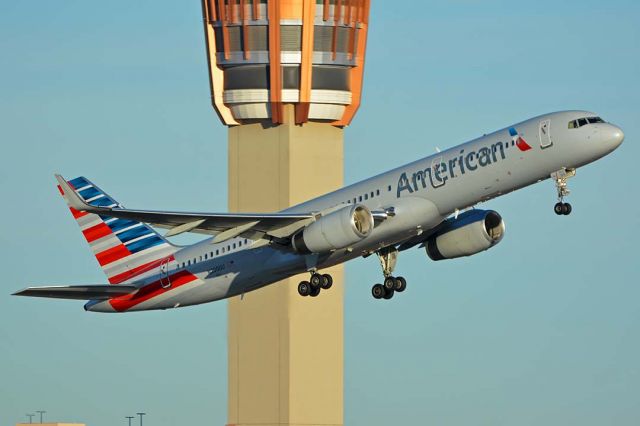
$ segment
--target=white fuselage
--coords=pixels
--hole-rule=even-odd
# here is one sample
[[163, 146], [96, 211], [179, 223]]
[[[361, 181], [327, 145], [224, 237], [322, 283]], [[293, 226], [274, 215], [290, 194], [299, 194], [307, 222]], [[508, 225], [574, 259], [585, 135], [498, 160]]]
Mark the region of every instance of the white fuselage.
[[596, 115], [585, 111], [566, 111], [539, 116], [405, 165], [287, 209], [286, 212], [324, 212], [351, 204], [363, 204], [373, 211], [393, 211], [394, 215], [376, 225], [371, 234], [352, 247], [314, 256], [311, 263], [308, 257], [267, 242], [236, 238], [214, 245], [210, 239], [182, 248], [160, 269], [155, 269], [134, 283], [141, 286], [160, 281], [167, 291], [132, 306], [122, 305], [116, 309], [109, 301], [88, 302], [86, 310], [107, 312], [163, 309], [209, 302], [241, 294], [308, 270], [310, 264], [321, 269], [398, 244], [432, 229], [453, 213], [548, 178], [553, 172], [566, 168], [576, 168], [596, 160], [614, 150], [623, 140], [621, 129], [607, 123], [591, 124], [571, 129], [569, 123], [575, 119]]

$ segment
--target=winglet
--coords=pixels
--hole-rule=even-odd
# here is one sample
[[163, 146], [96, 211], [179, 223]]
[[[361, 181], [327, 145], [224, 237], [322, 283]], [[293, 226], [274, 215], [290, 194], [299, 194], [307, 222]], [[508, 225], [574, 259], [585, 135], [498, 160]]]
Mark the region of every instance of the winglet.
[[64, 197], [72, 208], [81, 211], [95, 211], [97, 208], [91, 206], [82, 200], [68, 182], [59, 174], [55, 174], [55, 177], [59, 184]]

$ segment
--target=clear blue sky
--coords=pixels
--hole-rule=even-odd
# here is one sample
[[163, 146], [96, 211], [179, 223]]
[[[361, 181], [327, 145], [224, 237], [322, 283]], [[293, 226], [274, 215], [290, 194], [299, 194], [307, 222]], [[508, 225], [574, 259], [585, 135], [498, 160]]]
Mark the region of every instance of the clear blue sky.
[[[352, 182], [531, 116], [555, 110], [575, 108], [591, 109], [625, 129], [626, 141], [616, 153], [581, 170], [571, 184], [574, 213], [568, 218], [553, 215], [554, 187], [548, 181], [486, 204], [504, 215], [508, 232], [502, 243], [487, 253], [461, 260], [433, 263], [418, 249], [403, 254], [397, 270], [409, 280], [408, 292], [388, 303], [372, 300], [369, 287], [381, 278], [376, 258], [353, 261], [347, 268], [345, 311], [345, 423], [349, 425], [430, 424], [455, 425], [637, 425], [640, 421], [640, 299], [637, 258], [640, 223], [637, 162], [640, 127], [640, 3], [631, 0], [510, 2], [498, 1], [373, 1], [365, 77], [364, 103], [346, 135], [346, 182]], [[143, 410], [149, 413], [146, 424], [159, 426], [198, 423], [222, 425], [226, 422], [226, 306], [224, 302], [172, 311], [125, 315], [86, 314], [79, 302], [13, 298], [8, 294], [29, 284], [100, 283], [106, 281], [56, 191], [52, 174], [86, 175], [131, 207], [226, 211], [226, 132], [210, 106], [200, 1], [95, 1], [19, 2], [0, 0], [0, 187], [4, 205], [0, 212], [3, 279], [0, 294], [0, 423], [6, 425], [25, 420], [25, 413], [44, 408], [48, 420], [81, 421], [94, 426], [126, 425], [124, 416]]]

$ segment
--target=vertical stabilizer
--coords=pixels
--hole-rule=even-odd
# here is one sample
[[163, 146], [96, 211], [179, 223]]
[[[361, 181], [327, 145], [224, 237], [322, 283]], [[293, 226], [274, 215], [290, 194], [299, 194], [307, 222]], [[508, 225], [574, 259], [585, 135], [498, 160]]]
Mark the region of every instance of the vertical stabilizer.
[[[111, 284], [119, 284], [139, 279], [148, 272], [157, 268], [162, 261], [172, 260], [176, 248], [149, 226], [141, 222], [104, 216], [77, 210], [69, 206], [71, 212], [96, 258]], [[67, 181], [85, 202], [93, 206], [112, 207], [119, 205], [115, 200], [83, 176]], [[58, 186], [60, 192], [67, 201], [62, 187]]]

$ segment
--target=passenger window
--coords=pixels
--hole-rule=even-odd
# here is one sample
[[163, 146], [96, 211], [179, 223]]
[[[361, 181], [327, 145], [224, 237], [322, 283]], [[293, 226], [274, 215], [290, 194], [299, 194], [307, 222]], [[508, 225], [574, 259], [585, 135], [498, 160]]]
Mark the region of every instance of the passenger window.
[[390, 193], [391, 189], [391, 185], [388, 186], [388, 190]]
[[204, 259], [207, 260], [208, 258], [208, 254], [205, 254]]
[[233, 249], [236, 249], [236, 243], [233, 243], [233, 247], [232, 245]]
[[380, 195], [380, 191], [378, 188], [376, 191], [376, 195], [379, 196]]
[[358, 198], [360, 203], [361, 201], [362, 203], [362, 196], [359, 196]]
[[372, 191], [370, 194], [372, 199], [374, 196], [374, 192]]
[[242, 246], [242, 242], [241, 240], [238, 244], [239, 248], [240, 247]]
[[216, 252], [216, 256], [220, 255], [219, 254], [219, 249], [217, 249]]
[[365, 194], [364, 198], [366, 199], [364, 200], [368, 200], [368, 194]]
[[225, 247], [222, 248], [222, 252], [224, 255], [225, 251]]

